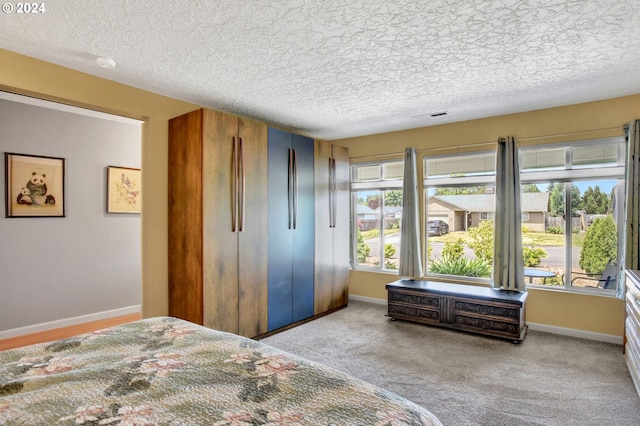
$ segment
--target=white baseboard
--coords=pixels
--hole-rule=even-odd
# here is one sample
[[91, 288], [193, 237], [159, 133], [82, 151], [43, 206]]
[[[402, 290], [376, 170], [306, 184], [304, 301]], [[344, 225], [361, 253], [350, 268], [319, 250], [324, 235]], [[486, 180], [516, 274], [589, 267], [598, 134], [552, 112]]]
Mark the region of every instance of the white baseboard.
[[371, 303], [387, 305], [387, 299], [382, 299], [367, 297], [365, 296], [355, 295], [349, 294], [349, 299], [356, 301], [362, 301]]
[[120, 308], [91, 314], [74, 317], [43, 323], [2, 331], [0, 331], [0, 340], [25, 335], [81, 324], [101, 320], [127, 315], [133, 314], [141, 312], [141, 304], [128, 307]]
[[607, 334], [567, 328], [542, 324], [527, 322], [527, 325], [530, 330], [536, 331], [540, 331], [549, 333], [598, 341], [615, 344], [622, 345], [623, 341], [622, 336], [611, 335]]
[[[581, 330], [528, 322], [527, 325], [530, 330], [539, 331], [555, 334], [568, 336], [591, 340], [599, 341], [609, 343], [622, 345], [624, 339], [620, 336], [612, 335]], [[378, 304], [387, 304], [387, 300], [356, 295], [349, 295], [349, 299], [356, 301], [361, 301]]]

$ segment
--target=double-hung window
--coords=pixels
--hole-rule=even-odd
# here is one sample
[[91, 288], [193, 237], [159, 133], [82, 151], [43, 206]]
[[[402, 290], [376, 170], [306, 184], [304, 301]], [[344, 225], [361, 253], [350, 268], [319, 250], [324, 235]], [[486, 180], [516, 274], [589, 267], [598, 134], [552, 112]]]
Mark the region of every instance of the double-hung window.
[[351, 183], [353, 220], [352, 225], [352, 251], [352, 266], [356, 269], [372, 269], [393, 271], [398, 269], [400, 249], [400, 226], [402, 213], [403, 161], [398, 161], [381, 162], [357, 164], [351, 166]]
[[495, 177], [496, 155], [495, 151], [445, 156], [430, 156], [424, 158], [424, 190], [426, 203], [425, 214], [426, 221], [425, 228], [427, 247], [427, 275], [434, 275], [454, 277], [466, 277], [472, 280], [488, 280], [492, 272], [493, 244], [493, 226], [495, 199]]
[[524, 147], [519, 150], [520, 160], [523, 213], [528, 212], [529, 220], [523, 223], [523, 251], [527, 284], [560, 287], [570, 290], [613, 294], [618, 284], [620, 249], [623, 245], [624, 237], [621, 225], [623, 221], [622, 202], [624, 195], [625, 163], [625, 148], [624, 137], [584, 141], [554, 145]]

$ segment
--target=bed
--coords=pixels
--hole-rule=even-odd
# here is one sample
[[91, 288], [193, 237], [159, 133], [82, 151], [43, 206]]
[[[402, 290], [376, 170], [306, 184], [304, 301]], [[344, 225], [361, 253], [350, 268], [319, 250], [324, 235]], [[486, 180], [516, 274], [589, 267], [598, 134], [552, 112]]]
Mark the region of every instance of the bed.
[[159, 317], [134, 322], [51, 342], [0, 351], [0, 424], [125, 425], [442, 425], [431, 412], [390, 392], [325, 366], [233, 334], [216, 331], [172, 317]]

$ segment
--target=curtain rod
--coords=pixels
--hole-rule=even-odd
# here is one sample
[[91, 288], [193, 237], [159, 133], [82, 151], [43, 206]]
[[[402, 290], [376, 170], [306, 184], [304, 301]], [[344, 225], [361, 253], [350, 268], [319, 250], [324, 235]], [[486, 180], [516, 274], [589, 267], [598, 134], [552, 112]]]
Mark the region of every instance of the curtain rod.
[[[516, 137], [516, 141], [529, 141], [552, 138], [569, 136], [586, 134], [607, 131], [617, 130], [624, 131], [624, 126], [616, 126], [607, 128], [595, 129], [575, 132], [561, 133], [548, 135], [521, 137]], [[494, 142], [481, 142], [462, 145], [434, 148], [428, 148], [417, 150], [417, 153], [422, 153], [439, 151], [457, 149], [462, 149], [471, 147], [490, 146], [497, 144], [498, 137]], [[393, 152], [381, 154], [360, 156], [350, 158], [353, 160], [362, 159], [360, 158], [373, 159], [383, 157], [402, 156], [404, 152]]]

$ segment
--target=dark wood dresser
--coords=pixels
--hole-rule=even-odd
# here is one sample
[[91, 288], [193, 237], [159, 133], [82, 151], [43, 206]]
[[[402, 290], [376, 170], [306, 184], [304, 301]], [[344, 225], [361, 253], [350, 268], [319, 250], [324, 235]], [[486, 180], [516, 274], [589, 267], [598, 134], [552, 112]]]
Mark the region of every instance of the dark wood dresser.
[[385, 285], [388, 292], [388, 316], [393, 319], [405, 320], [481, 334], [510, 340], [517, 344], [524, 339], [527, 328], [525, 321], [525, 304], [528, 293], [497, 290], [485, 287], [418, 280], [408, 280], [404, 279]]
[[640, 271], [634, 270], [626, 270], [626, 296], [625, 301], [626, 313], [624, 342], [625, 360], [634, 383], [639, 395], [640, 395]]

